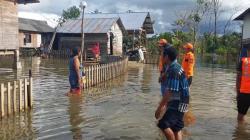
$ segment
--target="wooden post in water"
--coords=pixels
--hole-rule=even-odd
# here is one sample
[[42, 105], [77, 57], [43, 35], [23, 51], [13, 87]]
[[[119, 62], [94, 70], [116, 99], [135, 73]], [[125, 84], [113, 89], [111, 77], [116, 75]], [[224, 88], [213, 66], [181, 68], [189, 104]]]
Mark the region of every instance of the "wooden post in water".
[[105, 64], [105, 81], [108, 80], [108, 64]]
[[94, 84], [94, 68], [92, 64], [91, 69], [91, 86], [95, 85]]
[[17, 110], [16, 104], [17, 100], [16, 98], [17, 90], [17, 83], [15, 80], [13, 83], [13, 101], [12, 99], [13, 103], [13, 112], [15, 113]]
[[100, 69], [99, 65], [96, 65], [96, 69], [97, 67], [96, 71], [97, 73], [96, 77], [97, 81], [96, 79], [96, 85], [99, 84], [99, 75], [100, 77], [99, 73]]
[[31, 108], [33, 107], [33, 102], [32, 104], [33, 100], [33, 96], [32, 89], [33, 91], [32, 87], [33, 81], [32, 76], [32, 72], [33, 71], [29, 70], [29, 79], [28, 92], [27, 91], [28, 95], [27, 93], [28, 101], [28, 107]]
[[95, 85], [97, 85], [98, 81], [98, 65], [95, 65], [95, 74], [96, 72], [95, 78], [95, 82], [96, 80]]
[[87, 75], [86, 77], [87, 72], [86, 71], [86, 67], [84, 67], [83, 70], [85, 73], [85, 84], [83, 80], [82, 83], [83, 81], [83, 89], [86, 89], [86, 82], [87, 78], [86, 80]]
[[10, 82], [8, 82], [7, 87], [7, 114], [10, 115], [11, 113], [11, 86]]
[[88, 89], [90, 85], [90, 67], [88, 65], [87, 70], [87, 85], [86, 83]]
[[23, 82], [22, 84], [23, 80], [21, 78], [19, 81], [19, 111], [20, 113], [23, 109], [23, 93], [22, 95], [23, 91]]
[[0, 90], [1, 94], [0, 92], [1, 98], [1, 117], [4, 117], [5, 113], [5, 109], [4, 104], [5, 106], [5, 101], [3, 100], [5, 100], [4, 96], [5, 98], [4, 93], [5, 91], [4, 84], [1, 84], [1, 92]]
[[28, 107], [28, 96], [27, 98], [28, 92], [28, 80], [26, 79], [24, 79], [24, 109], [26, 110]]
[[93, 78], [95, 78], [95, 82], [94, 86], [98, 84], [97, 83], [98, 76], [97, 73], [98, 75], [97, 69], [98, 71], [97, 67], [99, 66], [95, 65], [94, 66], [95, 77]]

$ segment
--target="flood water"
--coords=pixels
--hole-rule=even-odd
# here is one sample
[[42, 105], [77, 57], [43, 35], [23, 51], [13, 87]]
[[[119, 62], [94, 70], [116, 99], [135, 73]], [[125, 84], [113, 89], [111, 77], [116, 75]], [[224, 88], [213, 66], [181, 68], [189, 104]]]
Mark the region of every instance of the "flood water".
[[[134, 63], [129, 63], [128, 72], [122, 76], [112, 81], [106, 82], [99, 86], [86, 91], [81, 96], [69, 97], [64, 95], [69, 89], [67, 74], [67, 62], [60, 60], [42, 60], [38, 58], [31, 59], [22, 60], [23, 70], [16, 72], [9, 68], [0, 68], [0, 76], [1, 82], [3, 82], [28, 76], [28, 71], [32, 66], [34, 81], [34, 107], [32, 112], [23, 113], [19, 115], [5, 119], [0, 122], [0, 139], [3, 140], [15, 139], [20, 140], [32, 139], [45, 140], [71, 140], [69, 139], [81, 140], [164, 140], [164, 137], [156, 126], [156, 122], [154, 118], [154, 112], [160, 100], [160, 87], [157, 81], [158, 74], [156, 66], [150, 65], [146, 65]], [[250, 114], [248, 113], [247, 117], [249, 124], [242, 126], [238, 126], [236, 119], [237, 114], [235, 96], [236, 96], [235, 87], [235, 71], [234, 66], [228, 65], [215, 65], [198, 62], [191, 90], [191, 110], [197, 119], [195, 123], [184, 128], [184, 140], [246, 140], [250, 139]]]

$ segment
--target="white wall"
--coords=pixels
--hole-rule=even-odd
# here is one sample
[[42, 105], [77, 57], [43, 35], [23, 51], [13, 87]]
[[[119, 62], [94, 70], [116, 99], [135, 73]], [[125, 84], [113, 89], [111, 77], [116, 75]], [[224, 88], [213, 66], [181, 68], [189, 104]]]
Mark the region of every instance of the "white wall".
[[114, 55], [122, 55], [122, 51], [123, 39], [123, 35], [122, 31], [117, 23], [113, 25], [111, 31], [112, 33], [113, 31], [114, 37], [115, 35], [113, 42], [113, 47], [114, 47], [113, 49]]
[[37, 34], [37, 47], [41, 47], [40, 46], [42, 42], [41, 34]]
[[249, 14], [245, 16], [244, 20], [243, 31], [243, 39], [245, 39], [250, 38], [250, 12]]

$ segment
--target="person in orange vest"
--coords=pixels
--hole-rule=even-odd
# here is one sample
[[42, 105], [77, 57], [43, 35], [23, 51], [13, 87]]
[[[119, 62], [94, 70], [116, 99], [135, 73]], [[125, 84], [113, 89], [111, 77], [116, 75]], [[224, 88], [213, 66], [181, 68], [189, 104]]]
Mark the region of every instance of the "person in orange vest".
[[250, 47], [246, 47], [243, 49], [247, 49], [247, 53], [243, 56], [241, 56], [241, 59], [238, 68], [237, 79], [236, 83], [237, 89], [237, 102], [238, 116], [237, 118], [240, 123], [244, 122], [245, 120], [245, 115], [246, 115], [248, 110], [250, 106]]
[[189, 86], [192, 84], [192, 80], [194, 67], [195, 63], [195, 57], [193, 51], [193, 45], [190, 43], [188, 43], [184, 45], [185, 52], [182, 63], [182, 66], [184, 70], [186, 76], [188, 80]]
[[164, 83], [162, 83], [166, 80], [164, 80], [166, 76], [165, 73], [167, 67], [165, 63], [164, 57], [163, 53], [164, 55], [164, 50], [165, 50], [171, 47], [171, 46], [167, 41], [166, 39], [160, 39], [158, 42], [158, 46], [160, 51], [159, 64], [159, 74], [160, 72], [159, 78], [159, 82], [161, 85], [161, 93], [163, 97], [164, 91]]

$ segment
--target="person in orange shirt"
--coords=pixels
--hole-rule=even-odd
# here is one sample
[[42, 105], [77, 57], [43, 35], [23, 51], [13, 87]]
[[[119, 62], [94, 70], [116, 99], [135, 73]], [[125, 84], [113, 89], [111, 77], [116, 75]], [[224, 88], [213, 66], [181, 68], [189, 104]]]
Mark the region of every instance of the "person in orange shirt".
[[190, 43], [188, 43], [184, 45], [185, 52], [182, 63], [182, 66], [184, 70], [186, 76], [188, 80], [189, 86], [192, 84], [192, 80], [194, 68], [195, 62], [195, 57], [193, 51], [193, 45]]
[[159, 64], [159, 74], [160, 72], [159, 78], [159, 82], [161, 85], [161, 93], [163, 97], [165, 86], [164, 88], [164, 83], [166, 75], [165, 72], [167, 68], [166, 64], [165, 63], [164, 57], [163, 53], [164, 55], [164, 50], [166, 50], [166, 49], [171, 47], [171, 46], [167, 41], [166, 39], [160, 39], [158, 42], [158, 46], [160, 51]]
[[165, 47], [168, 43], [166, 39], [160, 39], [158, 42], [158, 46], [160, 51], [159, 64], [159, 72], [162, 73], [163, 72], [163, 68], [164, 62], [163, 55], [164, 49]]
[[237, 89], [237, 100], [238, 118], [238, 122], [243, 123], [245, 120], [245, 116], [250, 106], [250, 46], [249, 46], [242, 48], [247, 50], [245, 55], [241, 56], [239, 66], [238, 64], [238, 69], [236, 85]]

